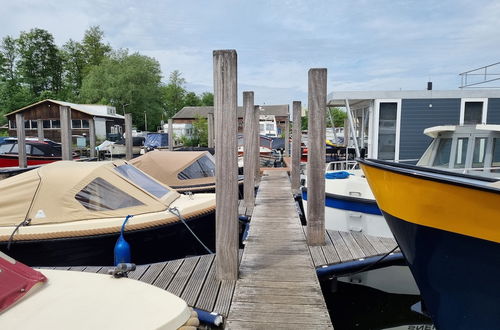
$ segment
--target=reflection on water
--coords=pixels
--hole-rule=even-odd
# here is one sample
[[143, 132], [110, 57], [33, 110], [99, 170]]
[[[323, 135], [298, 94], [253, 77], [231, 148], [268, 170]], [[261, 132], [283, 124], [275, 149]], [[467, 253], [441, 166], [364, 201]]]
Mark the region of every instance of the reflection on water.
[[430, 330], [435, 329], [430, 318], [412, 310], [411, 307], [421, 300], [419, 293], [408, 267], [400, 266], [394, 266], [361, 273], [336, 279], [327, 279], [320, 282], [335, 330], [367, 329]]

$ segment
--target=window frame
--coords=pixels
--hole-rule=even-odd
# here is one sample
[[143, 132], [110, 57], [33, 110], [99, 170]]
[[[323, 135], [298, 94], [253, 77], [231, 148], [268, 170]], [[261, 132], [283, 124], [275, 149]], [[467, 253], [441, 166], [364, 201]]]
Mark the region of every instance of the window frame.
[[460, 114], [459, 124], [464, 126], [465, 108], [466, 103], [471, 102], [482, 102], [483, 104], [481, 118], [481, 123], [477, 123], [480, 124], [486, 124], [487, 120], [488, 104], [488, 98], [461, 98]]

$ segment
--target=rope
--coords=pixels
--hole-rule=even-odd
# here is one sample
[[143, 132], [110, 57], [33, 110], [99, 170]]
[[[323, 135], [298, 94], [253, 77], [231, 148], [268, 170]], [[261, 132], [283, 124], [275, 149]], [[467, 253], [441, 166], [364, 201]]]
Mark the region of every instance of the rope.
[[26, 226], [30, 224], [31, 223], [31, 219], [29, 218], [30, 219], [26, 219], [19, 223], [15, 228], [9, 238], [7, 246], [7, 250], [10, 250], [10, 247], [13, 240], [13, 238], [15, 234], [19, 229], [20, 226]]
[[195, 238], [204, 248], [209, 254], [213, 254], [213, 253], [199, 238], [192, 230], [188, 225], [185, 220], [182, 216], [176, 206], [172, 208], [169, 208], [168, 211], [179, 218], [179, 219], [186, 227], [189, 231]]
[[339, 276], [337, 277], [346, 277], [355, 275], [366, 271], [373, 267], [383, 260], [396, 250], [398, 247], [399, 246], [395, 246], [392, 250], [388, 252], [380, 258], [371, 264], [368, 265], [364, 267], [357, 271]]

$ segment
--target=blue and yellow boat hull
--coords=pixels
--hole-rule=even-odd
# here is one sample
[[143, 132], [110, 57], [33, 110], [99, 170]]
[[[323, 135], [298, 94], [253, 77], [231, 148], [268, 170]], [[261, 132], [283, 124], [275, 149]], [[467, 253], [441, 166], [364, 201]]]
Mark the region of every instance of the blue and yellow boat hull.
[[360, 164], [381, 210], [410, 267], [421, 292], [425, 308], [433, 320], [438, 329], [500, 329], [500, 226], [500, 189], [491, 185], [495, 180], [451, 173], [437, 170], [373, 160], [361, 160]]

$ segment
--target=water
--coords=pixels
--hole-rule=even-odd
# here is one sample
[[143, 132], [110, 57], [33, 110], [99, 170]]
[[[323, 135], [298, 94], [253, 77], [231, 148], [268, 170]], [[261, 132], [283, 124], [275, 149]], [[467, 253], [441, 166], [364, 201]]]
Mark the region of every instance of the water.
[[348, 277], [341, 277], [337, 280], [333, 279], [321, 280], [322, 289], [333, 324], [336, 330], [368, 329], [429, 330], [436, 330], [430, 318], [412, 310], [412, 306], [421, 301], [417, 286], [407, 266], [393, 266], [357, 274]]

